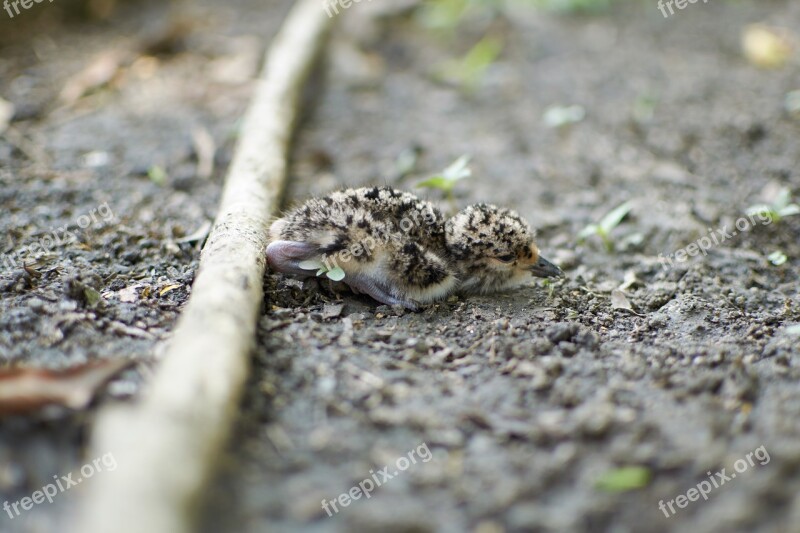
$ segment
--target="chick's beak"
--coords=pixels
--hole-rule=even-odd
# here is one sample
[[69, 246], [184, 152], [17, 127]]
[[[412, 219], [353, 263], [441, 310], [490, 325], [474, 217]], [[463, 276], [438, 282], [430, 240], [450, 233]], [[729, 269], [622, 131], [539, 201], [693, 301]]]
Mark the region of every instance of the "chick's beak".
[[537, 277], [547, 278], [552, 277], [562, 277], [563, 273], [560, 268], [544, 258], [540, 256], [535, 264], [530, 267], [530, 270], [533, 275]]

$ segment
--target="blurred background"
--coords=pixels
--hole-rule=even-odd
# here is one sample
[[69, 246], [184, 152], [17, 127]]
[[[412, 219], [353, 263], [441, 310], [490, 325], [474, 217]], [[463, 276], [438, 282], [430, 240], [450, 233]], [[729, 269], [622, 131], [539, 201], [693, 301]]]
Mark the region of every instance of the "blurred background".
[[[201, 531], [796, 531], [800, 521], [799, 466], [798, 314], [800, 153], [800, 4], [787, 0], [686, 2], [626, 0], [374, 0], [344, 5], [320, 0], [338, 24], [306, 93], [291, 160], [286, 205], [345, 186], [388, 185], [416, 192], [451, 209], [482, 200], [515, 208], [538, 229], [540, 249], [568, 273], [555, 285], [544, 282], [505, 295], [448, 301], [420, 315], [408, 315], [329, 290], [269, 274], [252, 373], [233, 439], [197, 516]], [[212, 1], [58, 0], [0, 9], [0, 386], [0, 501], [15, 502], [86, 463], [85, 448], [99, 407], [137, 399], [188, 295], [263, 56], [293, 2]], [[669, 518], [657, 504], [675, 497], [763, 444], [772, 460]], [[330, 518], [321, 505], [424, 442], [433, 456]], [[18, 515], [0, 511], [0, 531], [58, 531], [81, 494], [76, 488]], [[440, 188], [418, 186], [466, 155], [473, 175]], [[693, 242], [736, 229], [705, 254], [677, 254]]]

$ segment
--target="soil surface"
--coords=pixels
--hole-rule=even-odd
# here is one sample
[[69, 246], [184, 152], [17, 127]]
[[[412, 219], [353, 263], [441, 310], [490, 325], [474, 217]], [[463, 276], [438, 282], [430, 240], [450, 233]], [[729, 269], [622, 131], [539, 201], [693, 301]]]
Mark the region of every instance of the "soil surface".
[[[782, 187], [800, 195], [800, 120], [784, 111], [785, 95], [800, 88], [798, 60], [779, 70], [760, 70], [741, 57], [740, 32], [751, 22], [800, 29], [800, 4], [788, 1], [695, 3], [665, 20], [653, 2], [627, 3], [593, 15], [561, 15], [520, 8], [503, 16], [467, 18], [452, 36], [432, 31], [405, 9], [362, 2], [345, 11], [309, 97], [293, 153], [287, 205], [340, 187], [386, 184], [405, 189], [469, 153], [474, 176], [456, 187], [457, 206], [484, 201], [515, 208], [537, 228], [541, 253], [564, 268], [566, 278], [487, 297], [454, 297], [413, 314], [336, 290], [327, 284], [268, 274], [252, 373], [235, 433], [201, 513], [200, 531], [329, 531], [720, 531], [793, 532], [800, 523], [800, 216], [769, 223], [743, 215], [750, 205], [771, 201]], [[259, 40], [273, 36], [290, 2], [269, 6], [241, 0], [227, 4], [124, 4], [106, 21], [60, 20], [57, 4], [35, 6], [52, 14], [1, 23], [0, 95], [17, 107], [11, 132], [0, 139], [0, 351], [4, 362], [58, 368], [100, 358], [132, 357], [141, 363], [112, 382], [91, 410], [75, 413], [59, 410], [0, 420], [0, 499], [16, 501], [80, 464], [97, 405], [135, 398], [190, 292], [204, 227], [213, 219], [223, 177], [260, 62]], [[470, 92], [435, 76], [441, 63], [464, 54], [486, 34], [502, 39], [504, 51]], [[66, 82], [108, 50], [128, 51], [109, 83], [70, 103], [58, 99]], [[76, 496], [66, 493], [12, 521], [0, 514], [1, 531], [54, 531]], [[627, 200], [633, 210], [612, 233], [613, 252], [594, 236], [579, 244], [576, 234]], [[5, 259], [65, 225], [75, 238], [25, 255], [27, 268]], [[586, 117], [574, 124], [552, 129], [541, 118], [551, 106], [580, 105]], [[679, 251], [712, 235], [717, 239], [705, 254], [680, 261]], [[216, 148], [212, 173], [201, 172], [210, 139]], [[399, 169], [398, 156], [418, 153], [413, 170]], [[789, 260], [776, 267], [766, 257], [779, 249]], [[375, 481], [368, 498], [354, 488]], [[625, 473], [639, 479], [624, 490]]]

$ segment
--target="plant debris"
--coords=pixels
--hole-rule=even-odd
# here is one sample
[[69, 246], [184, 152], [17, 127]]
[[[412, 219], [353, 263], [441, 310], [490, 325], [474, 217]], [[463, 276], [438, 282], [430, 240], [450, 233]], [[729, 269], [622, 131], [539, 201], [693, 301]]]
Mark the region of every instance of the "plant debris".
[[58, 405], [77, 410], [87, 407], [100, 388], [121, 371], [131, 365], [134, 361], [114, 359], [93, 362], [58, 371], [32, 368], [13, 368], [0, 371], [0, 415], [24, 414], [36, 411], [47, 405]]

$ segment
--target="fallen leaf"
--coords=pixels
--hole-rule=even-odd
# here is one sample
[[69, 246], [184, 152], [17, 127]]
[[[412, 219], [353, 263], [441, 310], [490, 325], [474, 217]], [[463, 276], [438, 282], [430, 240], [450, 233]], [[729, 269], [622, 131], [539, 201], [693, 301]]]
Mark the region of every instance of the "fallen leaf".
[[121, 371], [133, 363], [133, 361], [116, 359], [91, 362], [61, 371], [30, 368], [14, 368], [0, 370], [0, 415], [19, 414], [26, 414], [48, 405], [60, 405], [73, 409], [81, 409], [86, 407], [101, 387]]
[[87, 303], [90, 307], [94, 307], [102, 298], [101, 294], [96, 290], [92, 288], [87, 286], [83, 290], [85, 298]]
[[630, 302], [624, 293], [620, 289], [616, 289], [611, 292], [611, 302], [612, 308], [616, 309], [620, 309], [633, 310], [632, 306]]
[[339, 317], [342, 313], [344, 309], [344, 304], [327, 304], [323, 307], [322, 316], [323, 319], [330, 319]]
[[42, 276], [42, 273], [37, 270], [34, 268], [35, 264], [24, 264], [23, 267], [26, 272], [32, 277], [37, 278]]
[[618, 289], [614, 289], [611, 293], [611, 304], [613, 309], [620, 309], [628, 311], [638, 316], [644, 316], [634, 310], [630, 302], [624, 292]]
[[162, 288], [160, 292], [159, 291], [159, 296], [162, 296], [173, 290], [181, 287], [181, 285], [179, 284], [173, 284], [169, 285], [165, 286], [167, 287]]
[[61, 103], [70, 106], [90, 91], [107, 84], [112, 80], [125, 60], [126, 55], [118, 50], [104, 51], [97, 56], [80, 72], [67, 80], [59, 96]]
[[111, 321], [108, 327], [109, 331], [112, 331], [139, 338], [150, 339], [154, 338], [154, 335], [143, 329], [126, 325], [117, 321]]
[[139, 284], [135, 284], [128, 287], [121, 289], [117, 294], [121, 302], [128, 303], [133, 303], [137, 301], [138, 297], [137, 289], [142, 286]]
[[196, 231], [189, 235], [185, 237], [176, 240], [175, 243], [179, 244], [184, 243], [188, 243], [202, 241], [206, 238], [210, 231], [212, 227], [212, 223], [210, 221], [206, 220]]

